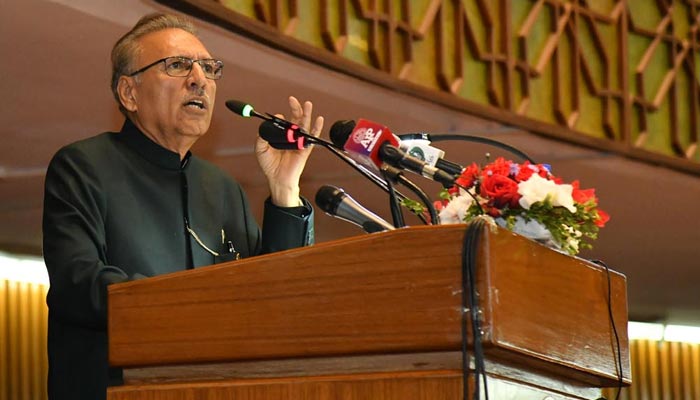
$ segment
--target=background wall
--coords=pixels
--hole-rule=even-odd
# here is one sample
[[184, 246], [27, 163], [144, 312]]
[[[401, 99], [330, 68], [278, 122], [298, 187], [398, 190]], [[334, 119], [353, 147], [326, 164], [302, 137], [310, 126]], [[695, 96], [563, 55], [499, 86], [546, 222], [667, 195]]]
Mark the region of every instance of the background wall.
[[[328, 42], [306, 40], [322, 37], [319, 19], [304, 25], [325, 2], [310, 1], [305, 8], [292, 1], [228, 1], [243, 23], [226, 25], [201, 13], [197, 23], [208, 49], [226, 62], [211, 132], [196, 145], [196, 153], [224, 168], [244, 185], [259, 218], [267, 189], [252, 152], [258, 123], [234, 117], [223, 106], [224, 99], [237, 98], [252, 102], [260, 111], [285, 112], [288, 94], [311, 100], [329, 123], [341, 119], [367, 118], [386, 124], [396, 133], [419, 131], [483, 135], [516, 146], [537, 160], [552, 164], [556, 173], [568, 180], [580, 179], [584, 187], [595, 187], [603, 208], [613, 216], [593, 249], [581, 256], [602, 259], [628, 276], [630, 318], [638, 320], [686, 323], [700, 323], [700, 306], [697, 295], [699, 249], [700, 191], [697, 163], [697, 105], [694, 101], [698, 76], [697, 23], [698, 5], [693, 1], [653, 2], [608, 1], [596, 3], [589, 12], [584, 2], [514, 0], [510, 1], [337, 2], [346, 8], [349, 22], [367, 35], [376, 20], [378, 39], [405, 29], [414, 47], [409, 69], [388, 61], [381, 52], [371, 57], [369, 36], [341, 35], [341, 24], [329, 27], [337, 47], [328, 51]], [[108, 88], [110, 47], [146, 12], [176, 10], [155, 1], [59, 0], [0, 1], [0, 52], [8, 57], [0, 66], [0, 138], [0, 250], [40, 255], [43, 176], [51, 156], [64, 144], [108, 130], [117, 130], [122, 122]], [[0, 339], [0, 384], [7, 399], [16, 399], [19, 393], [41, 399], [45, 367], [43, 348], [43, 288], [0, 281]], [[389, 10], [359, 15], [371, 2], [426, 7], [424, 13], [413, 12], [407, 23], [419, 32], [426, 14], [445, 20], [441, 27], [451, 33], [460, 22], [449, 16], [469, 16], [473, 24], [483, 24], [473, 36], [492, 51], [475, 58], [467, 40], [446, 47], [444, 57], [460, 53], [469, 59], [459, 80], [453, 63], [444, 63], [446, 73], [420, 72], [436, 66], [436, 52], [418, 53], [437, 39], [426, 40], [381, 16]], [[322, 184], [339, 185], [369, 208], [389, 219], [386, 197], [326, 152], [314, 152], [301, 187], [309, 199]], [[526, 57], [504, 51], [507, 41], [490, 42], [486, 31], [498, 32], [501, 18], [522, 29], [539, 6]], [[584, 72], [574, 79], [573, 68], [585, 63], [572, 48], [587, 46], [584, 59], [608, 59], [608, 67], [592, 67], [594, 82], [602, 82], [606, 70], [614, 76], [604, 92], [590, 93]], [[464, 164], [504, 154], [486, 146], [451, 143], [446, 146], [448, 159]], [[317, 241], [327, 241], [362, 233], [357, 228], [321, 214], [317, 215]], [[516, 61], [520, 58], [535, 66], [548, 48], [560, 59], [559, 75], [549, 66], [539, 76]], [[629, 60], [621, 73], [613, 50], [620, 50], [619, 29], [634, 33], [622, 54]], [[659, 393], [661, 382], [671, 382], [673, 389], [692, 387], [675, 372], [671, 380], [657, 379], [655, 389], [639, 389], [638, 393]], [[570, 82], [576, 83], [581, 112], [593, 110], [592, 118], [572, 111]], [[553, 110], [553, 81], [559, 79], [565, 113]], [[486, 25], [472, 13], [485, 5], [496, 18]], [[609, 101], [615, 126], [608, 130], [603, 122], [604, 101]], [[679, 364], [678, 370], [697, 378], [697, 363]], [[406, 59], [401, 35], [390, 56]], [[530, 103], [524, 106], [521, 82], [529, 82]], [[516, 102], [503, 102], [508, 87], [514, 90]], [[415, 178], [430, 193], [438, 193], [435, 186]], [[485, 75], [494, 74], [491, 98]], [[637, 79], [634, 65], [643, 65], [644, 76]], [[603, 43], [597, 43], [590, 30], [599, 30]], [[340, 21], [339, 9], [330, 9], [334, 21]], [[689, 360], [697, 360], [696, 346], [691, 348]], [[529, 71], [527, 77], [518, 79], [517, 70]], [[511, 38], [517, 39], [520, 29], [510, 29]], [[687, 360], [675, 351], [672, 360]], [[436, 38], [434, 29], [422, 36]], [[498, 14], [511, 10], [513, 18]], [[376, 42], [380, 51], [387, 41]], [[299, 13], [289, 13], [295, 3]]]

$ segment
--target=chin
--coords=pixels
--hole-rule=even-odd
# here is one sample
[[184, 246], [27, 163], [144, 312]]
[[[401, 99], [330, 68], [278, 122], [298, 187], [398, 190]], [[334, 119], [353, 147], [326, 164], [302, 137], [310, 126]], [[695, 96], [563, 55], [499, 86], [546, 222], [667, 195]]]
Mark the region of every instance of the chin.
[[181, 125], [180, 133], [185, 136], [201, 137], [207, 133], [210, 126], [209, 122], [204, 123], [203, 121], [198, 123], [186, 123]]

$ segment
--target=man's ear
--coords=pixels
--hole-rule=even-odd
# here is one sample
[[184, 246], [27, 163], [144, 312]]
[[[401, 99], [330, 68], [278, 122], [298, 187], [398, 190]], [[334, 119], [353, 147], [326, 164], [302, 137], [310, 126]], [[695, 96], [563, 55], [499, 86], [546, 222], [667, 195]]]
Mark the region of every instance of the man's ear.
[[137, 104], [136, 100], [137, 96], [137, 87], [135, 78], [125, 76], [121, 76], [118, 81], [117, 88], [117, 93], [119, 97], [120, 101], [124, 108], [128, 111], [133, 112], [137, 111]]

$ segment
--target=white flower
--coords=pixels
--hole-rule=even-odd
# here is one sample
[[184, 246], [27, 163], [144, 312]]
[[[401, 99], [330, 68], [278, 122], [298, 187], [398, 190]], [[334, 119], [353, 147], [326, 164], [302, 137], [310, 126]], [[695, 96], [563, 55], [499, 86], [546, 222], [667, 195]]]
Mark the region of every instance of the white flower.
[[557, 184], [553, 181], [544, 178], [534, 173], [528, 180], [518, 183], [518, 193], [522, 196], [518, 202], [523, 208], [529, 210], [534, 203], [544, 201], [548, 196], [553, 206], [560, 206], [566, 208], [572, 213], [576, 212], [572, 195], [573, 190], [573, 186], [569, 184]]
[[582, 237], [583, 233], [579, 230], [565, 224], [561, 225], [564, 231], [568, 232], [570, 236], [574, 238], [578, 238]]
[[571, 237], [566, 239], [567, 246], [571, 249], [576, 253], [580, 252], [579, 251], [579, 247], [580, 239], [579, 239]]
[[467, 211], [474, 201], [468, 194], [463, 194], [454, 198], [439, 212], [440, 224], [457, 224], [465, 222], [465, 216]]

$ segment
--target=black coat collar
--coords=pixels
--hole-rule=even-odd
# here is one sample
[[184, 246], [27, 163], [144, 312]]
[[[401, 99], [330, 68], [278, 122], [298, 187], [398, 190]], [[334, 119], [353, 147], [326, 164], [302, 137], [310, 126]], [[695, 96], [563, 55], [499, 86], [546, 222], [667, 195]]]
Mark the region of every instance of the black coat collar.
[[172, 170], [180, 170], [186, 167], [192, 152], [188, 151], [184, 158], [180, 161], [180, 155], [165, 148], [154, 142], [144, 134], [127, 118], [125, 121], [118, 137], [124, 141], [129, 147], [145, 159], [150, 162], [164, 168]]

